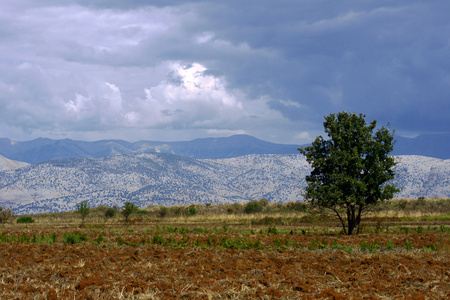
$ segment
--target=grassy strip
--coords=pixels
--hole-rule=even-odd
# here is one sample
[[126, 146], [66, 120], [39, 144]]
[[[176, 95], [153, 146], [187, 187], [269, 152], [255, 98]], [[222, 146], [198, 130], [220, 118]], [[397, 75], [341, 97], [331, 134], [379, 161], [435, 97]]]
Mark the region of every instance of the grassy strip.
[[[290, 239], [286, 236], [282, 237], [275, 235], [271, 242], [263, 245], [260, 239], [252, 239], [248, 237], [239, 237], [219, 236], [214, 234], [210, 236], [203, 242], [196, 238], [194, 239], [185, 234], [181, 238], [177, 239], [171, 236], [166, 237], [160, 234], [155, 234], [151, 237], [146, 238], [142, 238], [140, 242], [124, 240], [121, 236], [116, 238], [116, 244], [112, 243], [105, 243], [106, 239], [101, 233], [96, 239], [92, 241], [83, 233], [67, 233], [62, 236], [62, 243], [69, 245], [79, 244], [85, 242], [89, 242], [96, 245], [119, 246], [125, 245], [134, 247], [145, 246], [158, 246], [182, 249], [187, 248], [210, 248], [240, 250], [279, 250], [306, 251], [333, 249], [341, 250], [349, 254], [359, 250], [359, 252], [375, 253], [380, 250], [391, 251], [405, 249], [406, 251], [421, 250], [428, 252], [439, 252], [439, 245], [429, 244], [421, 249], [415, 248], [412, 242], [405, 240], [404, 248], [394, 246], [393, 242], [389, 241], [385, 244], [374, 241], [371, 244], [364, 240], [354, 248], [350, 245], [340, 244], [336, 239], [329, 243], [325, 240], [320, 240], [315, 237], [306, 246], [302, 244]], [[2, 232], [0, 235], [0, 243], [8, 243], [12, 242], [23, 243], [48, 243], [52, 244], [58, 242], [58, 236], [54, 232], [47, 235], [6, 235]]]

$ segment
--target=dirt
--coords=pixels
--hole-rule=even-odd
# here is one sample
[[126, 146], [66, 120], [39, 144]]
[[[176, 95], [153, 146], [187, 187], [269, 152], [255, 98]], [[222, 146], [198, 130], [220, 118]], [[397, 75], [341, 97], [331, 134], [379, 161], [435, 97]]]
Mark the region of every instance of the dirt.
[[[150, 245], [137, 247], [96, 245], [90, 243], [71, 245], [60, 243], [0, 243], [0, 299], [223, 299], [394, 299], [450, 299], [450, 262], [448, 253], [430, 253], [423, 251], [380, 251], [376, 253], [359, 252], [350, 254], [343, 251], [330, 249], [309, 251], [304, 249], [250, 250], [234, 250], [214, 248], [205, 249], [192, 247], [180, 249]], [[429, 243], [433, 235], [409, 235], [409, 239], [416, 245]], [[339, 243], [357, 243], [364, 239], [370, 241], [375, 236], [363, 236], [357, 241], [348, 237], [340, 237]], [[395, 242], [401, 244], [403, 236]]]

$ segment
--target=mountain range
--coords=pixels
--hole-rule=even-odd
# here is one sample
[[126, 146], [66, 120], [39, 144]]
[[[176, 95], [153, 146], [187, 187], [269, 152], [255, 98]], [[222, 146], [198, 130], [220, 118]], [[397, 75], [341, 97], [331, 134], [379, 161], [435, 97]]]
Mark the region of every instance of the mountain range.
[[[190, 141], [168, 142], [149, 141], [129, 142], [121, 140], [103, 140], [91, 142], [73, 140], [69, 139], [56, 140], [41, 138], [29, 141], [16, 141], [6, 138], [0, 138], [0, 154], [8, 159], [32, 164], [59, 159], [78, 158], [97, 158], [114, 155], [121, 155], [141, 153], [168, 153], [180, 156], [202, 159], [216, 159], [236, 157], [253, 154], [298, 154], [298, 147], [307, 145], [278, 144], [265, 141], [246, 135], [236, 135], [224, 138], [203, 138]], [[396, 141], [392, 155], [417, 155], [443, 159], [450, 159], [450, 134], [421, 135], [415, 138], [395, 137]]]
[[[312, 170], [302, 154], [255, 154], [223, 159], [199, 159], [163, 153], [142, 153], [134, 154], [110, 156], [99, 158], [84, 158], [57, 160], [33, 164], [13, 170], [0, 171], [0, 206], [10, 208], [17, 214], [25, 214], [74, 210], [77, 203], [86, 200], [93, 206], [103, 205], [120, 207], [128, 200], [143, 208], [150, 205], [183, 205], [193, 203], [228, 203], [265, 198], [272, 202], [303, 201], [302, 191], [305, 186], [305, 178]], [[397, 156], [398, 164], [396, 168], [397, 177], [394, 182], [403, 190], [395, 196], [398, 198], [435, 197], [450, 197], [450, 160], [445, 160], [420, 156]]]

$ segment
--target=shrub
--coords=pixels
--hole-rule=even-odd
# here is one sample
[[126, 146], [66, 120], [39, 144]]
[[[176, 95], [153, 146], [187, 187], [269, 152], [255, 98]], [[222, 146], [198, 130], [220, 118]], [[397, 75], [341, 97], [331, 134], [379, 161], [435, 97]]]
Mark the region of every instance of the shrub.
[[290, 202], [286, 204], [288, 210], [293, 210], [297, 211], [304, 212], [307, 210], [307, 205], [305, 203], [301, 202]]
[[163, 218], [167, 216], [169, 212], [169, 209], [165, 206], [161, 206], [160, 209], [159, 213], [159, 217]]
[[263, 207], [260, 202], [256, 200], [252, 200], [246, 204], [244, 208], [244, 212], [248, 214], [257, 213], [262, 211]]
[[179, 216], [182, 215], [183, 211], [183, 207], [179, 206], [172, 206], [170, 209], [171, 213], [175, 216]]
[[89, 238], [85, 235], [81, 233], [80, 234], [76, 233], [70, 233], [68, 234], [64, 234], [63, 237], [63, 242], [66, 244], [71, 245], [75, 244], [80, 243], [83, 241], [87, 241]]
[[405, 199], [403, 199], [399, 201], [398, 205], [401, 209], [405, 209], [407, 207], [408, 203], [409, 202]]
[[263, 198], [259, 200], [259, 204], [263, 207], [267, 206], [269, 203], [267, 199]]
[[107, 219], [112, 218], [116, 215], [117, 211], [116, 209], [112, 208], [107, 208], [107, 210], [105, 212], [105, 218]]
[[195, 205], [190, 205], [190, 206], [186, 208], [186, 213], [188, 216], [192, 216], [197, 214], [197, 209]]
[[33, 218], [30, 216], [23, 216], [19, 218], [19, 220], [18, 218], [16, 222], [19, 223], [30, 223], [34, 222]]

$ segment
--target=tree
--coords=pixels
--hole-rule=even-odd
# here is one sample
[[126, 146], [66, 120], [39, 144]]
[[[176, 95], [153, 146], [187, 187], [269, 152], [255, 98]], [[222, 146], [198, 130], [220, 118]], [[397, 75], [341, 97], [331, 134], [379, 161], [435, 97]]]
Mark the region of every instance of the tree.
[[121, 212], [121, 214], [125, 217], [125, 221], [128, 222], [128, 218], [130, 215], [138, 210], [138, 207], [134, 204], [131, 202], [126, 202]]
[[6, 223], [13, 217], [13, 213], [12, 213], [11, 209], [5, 209], [2, 207], [0, 207], [0, 223]]
[[80, 214], [82, 219], [82, 223], [84, 223], [84, 220], [86, 216], [90, 213], [90, 206], [87, 200], [81, 202], [76, 205], [76, 212]]
[[322, 136], [317, 137], [311, 146], [298, 149], [312, 166], [311, 174], [306, 177], [307, 186], [305, 190], [305, 198], [321, 208], [328, 208], [335, 212], [341, 223], [345, 234], [359, 233], [362, 212], [379, 201], [391, 199], [395, 193], [399, 191], [394, 184], [388, 182], [394, 178], [395, 159], [388, 154], [393, 150], [393, 136], [388, 129], [389, 125], [376, 130], [376, 120], [367, 125], [363, 114], [348, 113], [344, 111], [337, 114], [331, 114], [325, 117], [324, 127], [329, 139], [325, 140]]

